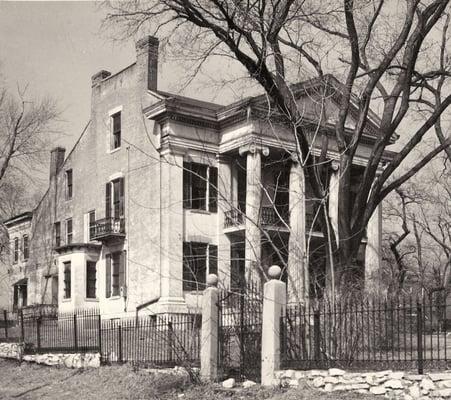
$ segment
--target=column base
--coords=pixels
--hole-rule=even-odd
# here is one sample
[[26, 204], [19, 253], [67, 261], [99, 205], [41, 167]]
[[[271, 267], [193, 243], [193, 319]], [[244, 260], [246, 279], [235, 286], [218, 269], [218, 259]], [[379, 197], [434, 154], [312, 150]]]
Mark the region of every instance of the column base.
[[186, 302], [183, 297], [161, 297], [155, 305], [155, 314], [188, 314], [188, 307]]

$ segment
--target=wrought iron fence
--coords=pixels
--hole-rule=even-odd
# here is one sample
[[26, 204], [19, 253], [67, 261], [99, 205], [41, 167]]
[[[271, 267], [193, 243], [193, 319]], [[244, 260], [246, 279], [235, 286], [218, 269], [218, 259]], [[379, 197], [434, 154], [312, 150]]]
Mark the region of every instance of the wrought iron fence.
[[354, 368], [383, 369], [387, 368], [418, 369], [420, 373], [426, 368], [446, 368], [451, 362], [451, 338], [447, 337], [446, 315], [450, 313], [451, 309], [444, 301], [439, 303], [426, 299], [404, 299], [397, 302], [344, 301], [333, 305], [325, 302], [308, 308], [297, 306], [289, 306], [281, 320], [281, 344], [282, 364], [283, 368], [298, 368], [302, 369], [340, 367], [350, 369]]
[[200, 315], [192, 314], [171, 315], [166, 317], [154, 316], [141, 316], [134, 318], [102, 319], [98, 310], [79, 310], [74, 313], [51, 315], [26, 315], [21, 312], [15, 313], [3, 311], [0, 316], [0, 342], [13, 341], [25, 342], [25, 351], [30, 354], [55, 353], [101, 352], [103, 362], [129, 362], [140, 364], [163, 366], [186, 365], [195, 366], [200, 364], [200, 352], [201, 322]]

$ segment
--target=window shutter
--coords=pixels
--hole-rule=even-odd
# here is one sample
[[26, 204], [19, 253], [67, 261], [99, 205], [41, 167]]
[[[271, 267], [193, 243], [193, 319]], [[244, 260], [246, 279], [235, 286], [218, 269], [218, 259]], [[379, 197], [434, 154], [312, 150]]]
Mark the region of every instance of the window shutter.
[[124, 187], [124, 178], [120, 178], [119, 181], [119, 215], [120, 217], [124, 217], [125, 202]]
[[190, 171], [191, 167], [191, 163], [184, 162], [183, 165], [183, 207], [187, 209], [191, 209], [191, 176], [192, 176]]
[[122, 251], [120, 256], [119, 275], [119, 287], [125, 287], [126, 259], [126, 251]]
[[211, 212], [217, 212], [218, 196], [218, 192], [217, 188], [218, 184], [218, 169], [215, 167], [210, 167], [209, 172], [209, 210]]
[[111, 296], [111, 254], [107, 254], [106, 257], [106, 266], [105, 270], [106, 270], [105, 282], [106, 294], [105, 293], [106, 298], [110, 298]]
[[16, 285], [14, 285], [13, 300], [13, 305], [14, 309], [16, 309], [18, 305], [18, 286]]
[[107, 182], [109, 183], [106, 183], [105, 200], [105, 216], [106, 218], [110, 218], [111, 216], [111, 182]]
[[210, 244], [208, 249], [209, 253], [209, 274], [217, 274], [218, 266], [218, 249], [217, 245]]

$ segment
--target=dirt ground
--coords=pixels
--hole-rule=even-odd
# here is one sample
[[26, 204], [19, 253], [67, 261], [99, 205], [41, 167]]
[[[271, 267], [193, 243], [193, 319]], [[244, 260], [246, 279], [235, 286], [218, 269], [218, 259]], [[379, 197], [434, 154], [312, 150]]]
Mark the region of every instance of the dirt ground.
[[218, 385], [200, 385], [186, 384], [180, 377], [168, 376], [162, 378], [161, 374], [157, 377], [144, 369], [135, 370], [126, 365], [120, 366], [107, 366], [96, 369], [82, 371], [36, 365], [0, 359], [0, 399], [47, 399], [51, 400], [70, 399], [82, 400], [101, 399], [115, 400], [130, 399], [135, 400], [142, 399], [151, 400], [155, 399], [168, 400], [174, 399], [181, 400], [198, 400], [202, 399], [237, 400], [257, 399], [268, 400], [368, 400], [376, 398], [372, 396], [355, 395], [347, 393], [326, 395], [312, 389], [269, 389], [258, 386], [248, 389], [235, 389], [227, 390]]

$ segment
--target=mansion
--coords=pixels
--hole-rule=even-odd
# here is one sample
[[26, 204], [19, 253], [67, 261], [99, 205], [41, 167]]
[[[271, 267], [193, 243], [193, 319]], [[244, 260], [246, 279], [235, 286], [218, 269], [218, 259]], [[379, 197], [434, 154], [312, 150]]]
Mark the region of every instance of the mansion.
[[[32, 305], [57, 304], [59, 312], [70, 312], [78, 309], [99, 308], [105, 318], [137, 313], [185, 313], [199, 308], [207, 274], [217, 273], [221, 287], [237, 288], [249, 279], [264, 278], [268, 267], [274, 264], [283, 266], [291, 299], [313, 295], [326, 285], [328, 265], [323, 236], [315, 220], [316, 205], [304, 175], [305, 171], [293, 156], [296, 148], [293, 134], [283, 125], [272, 124], [264, 118], [265, 97], [250, 98], [225, 106], [168, 93], [158, 89], [158, 39], [146, 37], [136, 42], [136, 62], [114, 75], [104, 69], [93, 76], [90, 120], [71, 152], [59, 147], [51, 151], [48, 189], [34, 210], [14, 217], [4, 222], [11, 245], [10, 262], [6, 264], [10, 306], [15, 309]], [[363, 274], [376, 274], [381, 268], [381, 207], [371, 218], [357, 261]], [[306, 118], [315, 119], [315, 101], [319, 96], [319, 81], [311, 80], [294, 86], [293, 91], [305, 111]], [[334, 144], [330, 143], [328, 171], [330, 185], [329, 209], [334, 225], [337, 220], [337, 196], [340, 172], [335, 161], [339, 159]], [[377, 122], [370, 120], [357, 154], [354, 178], [357, 183], [377, 134]], [[332, 95], [325, 100], [332, 127], [338, 109]]]

